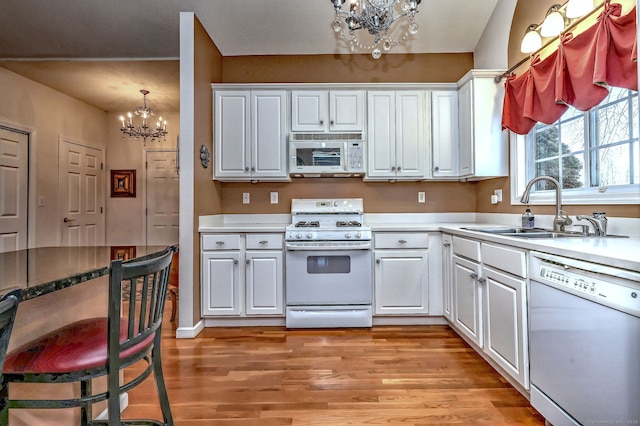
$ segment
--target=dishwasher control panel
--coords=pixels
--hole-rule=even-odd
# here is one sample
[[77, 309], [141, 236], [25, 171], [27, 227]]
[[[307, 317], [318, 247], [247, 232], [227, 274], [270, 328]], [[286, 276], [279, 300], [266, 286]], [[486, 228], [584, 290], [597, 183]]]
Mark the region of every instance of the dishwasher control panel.
[[[570, 264], [571, 259], [562, 259], [555, 257], [551, 260], [533, 256], [531, 260], [532, 273], [531, 279], [613, 308], [629, 313], [636, 316], [640, 316], [640, 281], [620, 278], [620, 274], [612, 275], [588, 270], [588, 266], [581, 260], [578, 266]], [[593, 265], [594, 270], [598, 270], [597, 265]], [[614, 273], [616, 271], [606, 271]]]

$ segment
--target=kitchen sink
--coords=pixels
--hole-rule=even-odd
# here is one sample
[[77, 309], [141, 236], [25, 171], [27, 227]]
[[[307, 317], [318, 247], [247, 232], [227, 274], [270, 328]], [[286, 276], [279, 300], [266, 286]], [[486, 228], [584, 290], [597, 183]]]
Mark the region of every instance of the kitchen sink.
[[574, 232], [570, 231], [558, 232], [552, 230], [541, 228], [528, 229], [503, 227], [497, 227], [493, 228], [489, 227], [464, 227], [463, 229], [480, 232], [523, 238], [558, 238], [577, 237], [588, 238], [592, 237], [599, 238], [620, 237], [624, 238], [627, 236], [613, 235], [608, 235], [605, 237], [600, 237], [593, 234], [584, 235], [580, 232]]

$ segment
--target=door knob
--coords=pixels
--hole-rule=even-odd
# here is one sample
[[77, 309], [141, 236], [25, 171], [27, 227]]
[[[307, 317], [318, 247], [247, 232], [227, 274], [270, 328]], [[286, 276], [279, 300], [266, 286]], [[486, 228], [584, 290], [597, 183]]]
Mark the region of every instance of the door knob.
[[63, 220], [65, 224], [66, 223], [75, 221], [75, 219], [71, 219], [67, 217], [66, 216]]

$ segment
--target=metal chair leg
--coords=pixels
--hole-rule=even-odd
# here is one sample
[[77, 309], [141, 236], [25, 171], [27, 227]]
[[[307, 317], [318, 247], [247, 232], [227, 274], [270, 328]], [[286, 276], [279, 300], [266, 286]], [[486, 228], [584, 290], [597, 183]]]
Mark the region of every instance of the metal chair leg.
[[152, 351], [152, 356], [154, 364], [154, 375], [158, 396], [165, 425], [169, 426], [173, 426], [174, 424], [165, 384], [160, 353], [160, 346], [158, 343]]

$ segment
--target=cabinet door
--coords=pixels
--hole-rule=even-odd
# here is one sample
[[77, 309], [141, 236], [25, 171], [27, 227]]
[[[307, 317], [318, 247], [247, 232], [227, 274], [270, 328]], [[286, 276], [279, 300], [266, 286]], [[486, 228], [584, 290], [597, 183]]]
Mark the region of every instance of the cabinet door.
[[527, 328], [526, 315], [526, 281], [498, 271], [488, 267], [483, 267], [483, 275], [486, 280], [486, 287], [484, 295], [485, 303], [485, 351], [508, 373], [527, 389], [528, 387], [528, 355], [525, 349]]
[[454, 91], [433, 91], [431, 93], [432, 147], [432, 174], [433, 178], [454, 177], [458, 176], [458, 93]]
[[292, 117], [291, 130], [294, 132], [322, 132], [328, 130], [328, 121], [326, 115], [328, 111], [328, 91], [291, 91], [292, 103]]
[[374, 278], [375, 296], [375, 314], [379, 315], [418, 314], [428, 314], [428, 250], [380, 250], [375, 252], [376, 261]]
[[369, 91], [367, 105], [368, 126], [367, 139], [367, 177], [385, 177], [392, 178], [396, 176], [396, 145], [395, 114], [395, 92], [391, 91]]
[[469, 176], [474, 174], [474, 125], [475, 127], [474, 117], [473, 78], [462, 85], [458, 90], [459, 98], [459, 176]]
[[246, 315], [252, 315], [266, 314], [273, 315], [279, 315], [284, 314], [283, 271], [283, 255], [282, 251], [276, 251], [266, 250], [264, 251], [247, 251], [245, 256], [246, 260], [246, 268], [245, 272], [246, 282]]
[[252, 128], [251, 147], [252, 157], [250, 166], [252, 177], [287, 177], [286, 154], [286, 91], [253, 91], [251, 95], [251, 116]]
[[240, 252], [204, 252], [201, 259], [202, 281], [202, 316], [241, 315], [241, 282], [240, 274], [242, 270], [239, 265], [240, 259]]
[[395, 111], [396, 127], [396, 169], [398, 178], [405, 177], [424, 177], [426, 157], [424, 125], [426, 118], [424, 112], [424, 91], [400, 91], [396, 93], [396, 107]]
[[214, 178], [228, 178], [249, 177], [251, 160], [250, 155], [250, 91], [216, 91], [214, 98]]
[[453, 261], [454, 304], [453, 309], [454, 319], [453, 324], [458, 330], [466, 335], [475, 343], [482, 348], [483, 341], [482, 318], [481, 289], [478, 282], [480, 270], [479, 264], [471, 261], [454, 256]]
[[450, 321], [453, 321], [453, 290], [452, 267], [452, 236], [448, 234], [442, 234], [442, 269], [443, 291], [443, 309], [445, 318]]
[[362, 132], [364, 129], [364, 96], [363, 91], [352, 91], [331, 91], [329, 95], [329, 130], [337, 132]]

